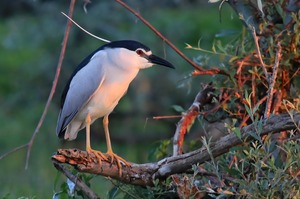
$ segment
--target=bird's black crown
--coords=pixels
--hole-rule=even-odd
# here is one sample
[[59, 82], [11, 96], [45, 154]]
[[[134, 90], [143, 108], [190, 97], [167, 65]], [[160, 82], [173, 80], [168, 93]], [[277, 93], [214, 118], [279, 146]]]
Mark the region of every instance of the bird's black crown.
[[145, 50], [146, 51], [150, 51], [150, 48], [139, 42], [132, 40], [121, 40], [117, 41], [114, 41], [106, 44], [101, 47], [102, 49], [109, 48], [125, 48], [129, 50], [134, 51], [138, 49], [139, 48], [141, 48]]

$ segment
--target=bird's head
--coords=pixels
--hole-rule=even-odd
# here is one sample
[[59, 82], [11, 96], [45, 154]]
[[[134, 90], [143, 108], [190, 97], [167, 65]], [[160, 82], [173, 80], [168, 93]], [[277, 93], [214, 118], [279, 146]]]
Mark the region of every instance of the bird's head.
[[142, 69], [150, 67], [156, 64], [159, 65], [165, 66], [171, 68], [175, 68], [171, 63], [153, 54], [149, 48], [139, 42], [131, 40], [122, 40], [118, 41], [114, 41], [104, 45], [103, 48], [107, 50], [112, 50], [111, 57], [112, 55], [111, 60], [116, 60], [118, 63], [115, 64], [122, 66], [121, 67], [132, 67], [140, 69]]

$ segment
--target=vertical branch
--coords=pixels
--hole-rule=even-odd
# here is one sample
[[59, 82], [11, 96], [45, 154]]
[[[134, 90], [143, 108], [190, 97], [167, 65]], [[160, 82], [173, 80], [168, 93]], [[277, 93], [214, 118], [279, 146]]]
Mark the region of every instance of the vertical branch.
[[255, 72], [250, 76], [252, 76], [251, 80], [252, 94], [252, 100], [251, 100], [253, 104], [256, 104], [257, 100], [256, 95], [257, 84], [256, 83], [257, 67], [258, 66], [254, 66], [253, 71]]
[[[57, 66], [55, 77], [53, 83], [48, 99], [41, 117], [37, 126], [30, 140], [27, 145], [28, 149], [27, 150], [27, 154], [25, 168], [26, 170], [28, 167], [28, 165], [30, 157], [32, 146], [34, 142], [35, 138], [39, 131], [47, 114], [48, 110], [55, 92], [57, 86], [58, 80], [60, 73], [65, 52], [69, 34], [71, 26], [72, 26], [72, 22], [69, 20], [66, 28], [62, 46], [60, 55], [59, 60]], [[76, 0], [71, 0], [69, 11], [69, 16], [72, 17], [75, 4]]]
[[277, 48], [275, 62], [273, 66], [273, 69], [271, 78], [269, 80], [269, 84], [267, 102], [265, 111], [264, 116], [266, 118], [268, 118], [270, 116], [270, 112], [273, 99], [273, 95], [274, 86], [276, 81], [279, 65], [280, 60], [282, 55], [281, 52], [281, 45], [279, 41], [277, 44]]
[[255, 44], [258, 57], [261, 64], [261, 66], [263, 70], [265, 76], [267, 80], [268, 82], [269, 80], [269, 76], [267, 71], [266, 66], [262, 58], [260, 51], [260, 47], [258, 43], [258, 38], [256, 34], [256, 31], [254, 27], [250, 27], [250, 29], [252, 33], [254, 40]]
[[273, 66], [272, 75], [268, 75], [268, 74], [265, 63], [264, 63], [260, 52], [260, 48], [258, 42], [258, 38], [256, 35], [255, 29], [253, 26], [251, 29], [252, 33], [255, 43], [256, 48], [258, 55], [259, 60], [260, 62], [267, 81], [268, 83], [268, 92], [267, 90], [268, 95], [267, 100], [266, 107], [264, 115], [265, 118], [269, 117], [271, 111], [271, 107], [273, 99], [273, 94], [275, 82], [277, 77], [279, 62], [281, 58], [281, 45], [279, 41], [277, 45], [277, 50], [276, 55], [275, 62]]
[[189, 126], [193, 124], [194, 120], [196, 119], [200, 112], [200, 108], [204, 106], [206, 104], [211, 102], [212, 98], [211, 92], [215, 91], [214, 87], [210, 84], [204, 86], [203, 90], [200, 91], [196, 96], [193, 103], [190, 107], [184, 114], [179, 122], [178, 122], [176, 130], [174, 135], [173, 142], [173, 156], [175, 156], [179, 155], [183, 153], [183, 149], [184, 135], [188, 132]]

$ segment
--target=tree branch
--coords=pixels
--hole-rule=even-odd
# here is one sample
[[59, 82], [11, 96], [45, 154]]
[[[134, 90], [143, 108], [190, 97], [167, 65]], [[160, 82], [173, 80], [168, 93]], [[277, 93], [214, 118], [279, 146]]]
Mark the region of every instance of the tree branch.
[[187, 133], [189, 127], [193, 122], [200, 112], [200, 108], [204, 106], [205, 104], [210, 103], [212, 99], [212, 95], [209, 93], [214, 91], [215, 89], [210, 85], [206, 85], [196, 96], [194, 100], [194, 101], [190, 107], [183, 115], [180, 121], [178, 122], [176, 130], [174, 135], [173, 142], [173, 156], [178, 156], [176, 155], [182, 154], [183, 150], [184, 135]]
[[164, 36], [155, 28], [144, 18], [137, 12], [121, 0], [115, 0], [138, 18], [147, 26], [159, 37], [165, 42], [179, 55], [191, 65], [196, 69], [196, 71], [197, 75], [202, 74], [200, 75], [210, 74], [208, 75], [219, 74], [228, 75], [226, 72], [220, 69], [211, 69], [207, 70], [202, 68], [196, 64], [196, 63], [191, 60], [183, 53], [171, 42]]
[[[164, 179], [173, 174], [178, 173], [182, 173], [190, 169], [193, 164], [201, 164], [210, 160], [210, 155], [205, 147], [199, 149], [185, 154], [173, 157], [168, 157], [157, 162], [144, 164], [138, 164], [132, 163], [131, 167], [123, 166], [122, 171], [122, 176], [119, 176], [118, 168], [116, 164], [112, 164], [103, 160], [101, 164], [99, 164], [97, 159], [94, 155], [89, 156], [85, 151], [81, 151], [77, 149], [59, 149], [56, 154], [52, 156], [52, 160], [55, 164], [66, 163], [75, 167], [78, 171], [107, 176], [127, 183], [136, 185], [149, 186], [153, 185], [153, 179]], [[296, 114], [289, 113], [292, 115], [286, 114], [269, 116], [269, 118], [262, 120], [262, 131], [259, 136], [262, 136], [271, 133], [279, 132], [285, 130], [295, 129], [300, 122], [300, 113], [294, 113]], [[233, 133], [223, 137], [217, 141], [210, 144], [211, 148], [210, 150], [213, 157], [219, 156], [229, 151], [229, 149], [243, 143], [242, 139], [248, 141], [255, 139], [249, 135], [252, 131], [253, 133], [257, 127], [255, 123], [241, 129], [241, 140]]]
[[100, 199], [100, 197], [89, 188], [82, 180], [71, 173], [67, 168], [60, 164], [54, 163], [55, 168], [59, 171], [60, 171], [65, 174], [67, 178], [69, 178], [75, 185], [76, 183], [76, 188], [81, 190], [89, 197], [87, 198], [94, 199]]
[[265, 118], [269, 117], [271, 110], [271, 108], [273, 100], [273, 93], [276, 80], [279, 66], [279, 63], [281, 59], [282, 55], [281, 51], [282, 51], [280, 42], [278, 42], [277, 47], [275, 62], [273, 68], [272, 74], [268, 79], [268, 83], [269, 87], [267, 93], [268, 94], [265, 112], [264, 115]]

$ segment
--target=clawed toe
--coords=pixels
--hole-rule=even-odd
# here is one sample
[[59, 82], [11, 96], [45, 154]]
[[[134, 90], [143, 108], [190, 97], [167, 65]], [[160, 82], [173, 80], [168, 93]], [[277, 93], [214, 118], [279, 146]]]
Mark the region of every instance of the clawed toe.
[[109, 151], [105, 154], [109, 157], [111, 164], [115, 161], [117, 164], [119, 172], [119, 176], [122, 176], [122, 164], [128, 166], [132, 165], [129, 163], [124, 159], [111, 151]]
[[101, 153], [100, 151], [94, 150], [90, 148], [88, 148], [87, 151], [90, 154], [92, 154], [96, 156], [100, 165], [102, 162], [102, 160], [112, 163], [116, 162], [118, 169], [120, 178], [122, 175], [122, 164], [128, 167], [128, 166], [132, 165], [126, 161], [126, 160], [114, 153], [112, 152], [114, 151], [109, 151], [105, 154]]
[[104, 154], [99, 151], [91, 149], [87, 149], [87, 151], [90, 155], [90, 153], [94, 154], [97, 158], [100, 164], [101, 164], [102, 160], [107, 161], [108, 161], [108, 159]]

